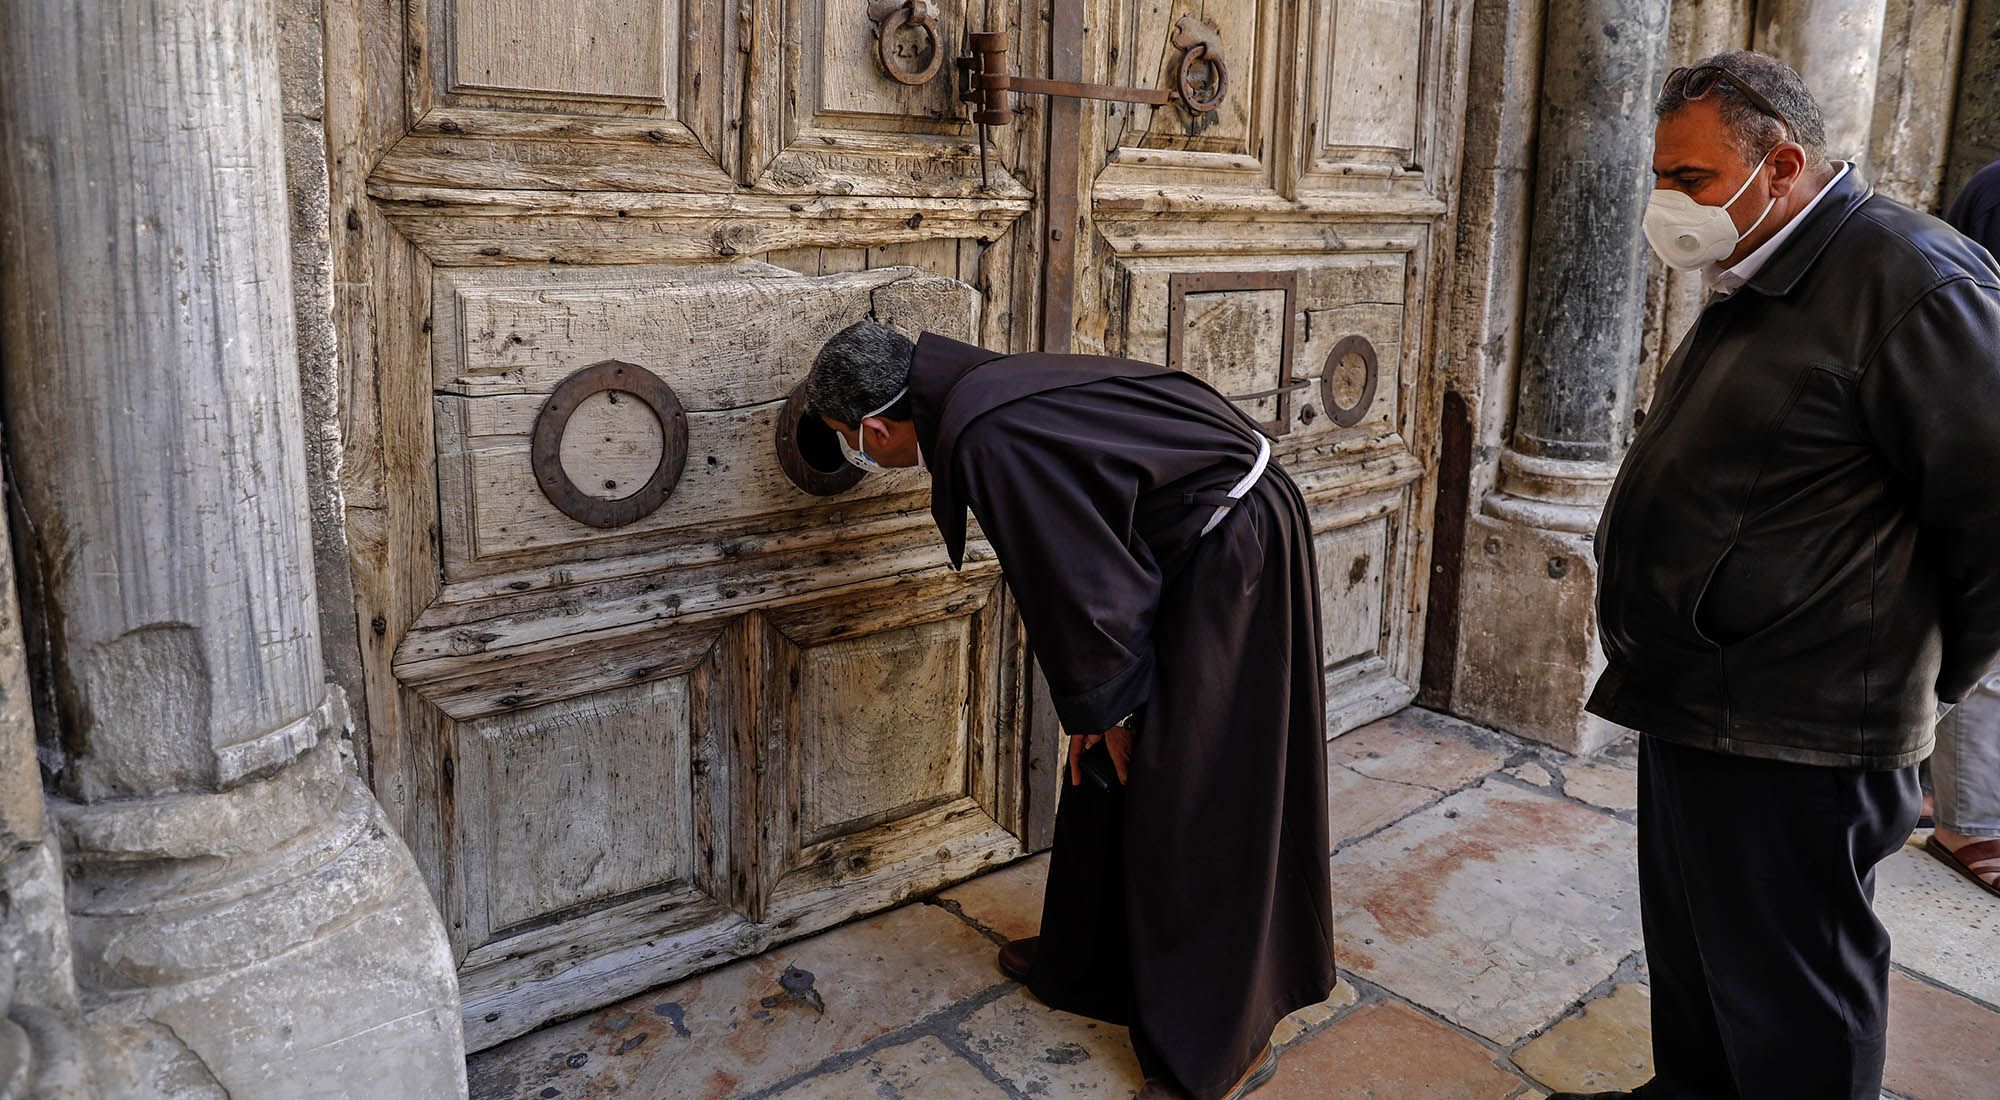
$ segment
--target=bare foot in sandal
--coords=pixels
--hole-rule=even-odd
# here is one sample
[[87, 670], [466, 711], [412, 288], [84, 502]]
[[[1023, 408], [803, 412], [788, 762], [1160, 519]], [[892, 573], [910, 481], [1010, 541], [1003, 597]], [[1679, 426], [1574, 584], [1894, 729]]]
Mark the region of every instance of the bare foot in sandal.
[[1959, 873], [1996, 896], [2000, 896], [2000, 838], [1964, 836], [1938, 825], [1925, 845], [1926, 850]]

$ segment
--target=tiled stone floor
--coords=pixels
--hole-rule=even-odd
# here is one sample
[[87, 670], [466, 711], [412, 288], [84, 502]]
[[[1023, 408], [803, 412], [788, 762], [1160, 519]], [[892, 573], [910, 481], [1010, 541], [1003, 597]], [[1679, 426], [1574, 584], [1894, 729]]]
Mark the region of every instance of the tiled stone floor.
[[[1634, 849], [1635, 750], [1624, 742], [1591, 759], [1574, 758], [1414, 708], [1333, 741], [1329, 756], [1338, 945], [1346, 978], [1330, 1000], [1282, 1022], [1280, 1072], [1256, 1100], [1531, 1100], [1553, 1090], [1626, 1088], [1649, 1076], [1648, 989], [1639, 931]], [[1132, 1097], [1140, 1081], [1124, 1030], [1047, 1009], [993, 968], [996, 943], [1037, 930], [1045, 855], [904, 906], [533, 1033], [471, 1058], [472, 1100], [777, 1100], [1009, 1100]], [[1912, 1100], [2000, 1100], [2000, 905], [1910, 845], [1879, 872], [1879, 908], [1896, 935], [1887, 1095]]]

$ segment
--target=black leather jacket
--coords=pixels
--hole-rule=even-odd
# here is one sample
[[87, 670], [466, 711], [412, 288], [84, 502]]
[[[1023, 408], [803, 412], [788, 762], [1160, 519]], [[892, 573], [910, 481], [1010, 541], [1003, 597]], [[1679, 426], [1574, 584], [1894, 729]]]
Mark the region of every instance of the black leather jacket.
[[1600, 628], [1609, 663], [1588, 704], [1590, 712], [1653, 736], [1720, 752], [1820, 765], [1869, 768], [1904, 767], [1928, 756], [1941, 702], [1961, 699], [2000, 653], [2000, 269], [1984, 250], [1939, 221], [1877, 196], [1850, 171], [1745, 286], [1706, 308], [1670, 363], [1613, 488], [1597, 532]]

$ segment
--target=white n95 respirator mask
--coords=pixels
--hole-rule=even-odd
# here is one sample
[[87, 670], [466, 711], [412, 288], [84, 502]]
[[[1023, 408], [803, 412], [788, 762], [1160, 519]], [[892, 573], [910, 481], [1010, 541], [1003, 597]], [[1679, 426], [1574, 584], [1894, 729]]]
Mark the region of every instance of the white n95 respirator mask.
[[1710, 206], [1699, 203], [1682, 191], [1669, 188], [1656, 188], [1651, 192], [1643, 220], [1643, 231], [1650, 245], [1665, 264], [1677, 270], [1695, 270], [1723, 260], [1733, 252], [1740, 241], [1756, 230], [1775, 205], [1775, 195], [1750, 227], [1739, 235], [1728, 211], [1748, 188], [1769, 157], [1768, 152], [1728, 201], [1720, 206]]
[[844, 437], [835, 432], [835, 437], [843, 456], [849, 464], [867, 473], [884, 473], [886, 468], [865, 452], [865, 428], [860, 427], [867, 419], [881, 415], [903, 398], [909, 390], [906, 385], [887, 401], [874, 410], [863, 414], [856, 424], [858, 446], [852, 447], [847, 444]]

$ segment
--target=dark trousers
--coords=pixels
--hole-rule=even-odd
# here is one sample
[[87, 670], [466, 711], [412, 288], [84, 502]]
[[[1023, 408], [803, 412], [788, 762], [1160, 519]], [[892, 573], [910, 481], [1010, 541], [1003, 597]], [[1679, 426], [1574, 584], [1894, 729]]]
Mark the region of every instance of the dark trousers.
[[1639, 859], [1643, 929], [1652, 989], [1652, 1024], [1656, 1078], [1637, 1094], [1650, 1100], [1878, 1100], [1885, 1054], [1890, 937], [1873, 912], [1874, 866], [1905, 843], [1918, 817], [1921, 799], [1916, 767], [1873, 771], [1783, 763], [1704, 751], [1645, 736], [1640, 752]]

